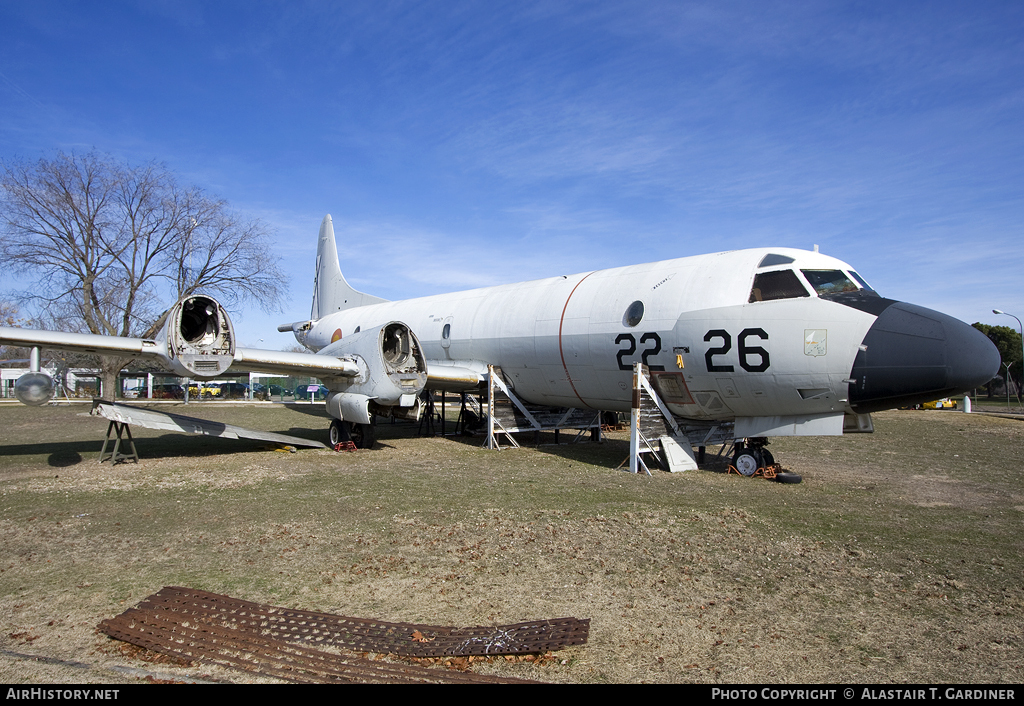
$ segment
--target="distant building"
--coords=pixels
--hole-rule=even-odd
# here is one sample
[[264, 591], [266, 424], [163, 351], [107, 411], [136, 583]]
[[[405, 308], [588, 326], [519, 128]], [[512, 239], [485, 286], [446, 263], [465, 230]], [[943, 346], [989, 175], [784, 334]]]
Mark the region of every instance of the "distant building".
[[[67, 393], [68, 397], [78, 397], [89, 398], [97, 396], [100, 385], [99, 378], [99, 372], [93, 369], [72, 369], [67, 372], [66, 379]], [[0, 398], [15, 398], [14, 389], [17, 379], [30, 371], [26, 365], [22, 367], [6, 367], [0, 368]], [[49, 375], [56, 383], [60, 382], [57, 369], [52, 367], [45, 367], [41, 370]]]

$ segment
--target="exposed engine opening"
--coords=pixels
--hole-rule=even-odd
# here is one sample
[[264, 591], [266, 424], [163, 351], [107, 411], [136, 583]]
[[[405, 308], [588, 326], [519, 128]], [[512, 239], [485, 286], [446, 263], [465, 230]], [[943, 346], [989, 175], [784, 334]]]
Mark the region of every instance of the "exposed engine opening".
[[233, 362], [235, 350], [233, 331], [229, 315], [213, 298], [203, 295], [196, 295], [184, 299], [173, 308], [168, 325], [166, 337], [168, 354], [174, 363], [176, 372], [189, 376], [212, 377], [224, 373]]
[[412, 341], [408, 331], [404, 325], [398, 323], [394, 323], [385, 328], [382, 343], [382, 356], [387, 364], [395, 368], [402, 368], [408, 363], [412, 353]]
[[199, 297], [195, 297], [186, 301], [182, 307], [179, 330], [182, 336], [188, 343], [198, 345], [210, 345], [215, 339], [218, 331], [217, 308], [212, 301]]

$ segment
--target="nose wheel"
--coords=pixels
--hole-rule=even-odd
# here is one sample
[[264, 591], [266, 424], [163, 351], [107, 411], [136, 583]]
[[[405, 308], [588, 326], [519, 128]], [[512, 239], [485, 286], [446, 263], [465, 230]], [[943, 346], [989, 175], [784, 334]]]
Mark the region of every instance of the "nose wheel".
[[751, 477], [756, 473], [757, 469], [762, 467], [762, 458], [759, 450], [752, 448], [742, 448], [736, 452], [733, 458], [733, 466], [739, 474], [747, 477]]
[[781, 465], [776, 462], [772, 453], [764, 447], [767, 442], [763, 437], [737, 442], [736, 450], [733, 457], [730, 472], [734, 471], [743, 476], [748, 477], [758, 476], [778, 482], [791, 484], [801, 482], [802, 478], [799, 474], [783, 471]]

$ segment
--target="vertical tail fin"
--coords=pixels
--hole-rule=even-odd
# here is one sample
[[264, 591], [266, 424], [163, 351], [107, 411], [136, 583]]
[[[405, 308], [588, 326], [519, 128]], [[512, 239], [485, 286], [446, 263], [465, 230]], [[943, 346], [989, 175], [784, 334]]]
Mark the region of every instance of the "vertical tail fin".
[[317, 252], [316, 270], [311, 315], [311, 319], [316, 320], [334, 312], [386, 301], [387, 300], [357, 291], [348, 284], [341, 271], [331, 216], [327, 214], [321, 224]]

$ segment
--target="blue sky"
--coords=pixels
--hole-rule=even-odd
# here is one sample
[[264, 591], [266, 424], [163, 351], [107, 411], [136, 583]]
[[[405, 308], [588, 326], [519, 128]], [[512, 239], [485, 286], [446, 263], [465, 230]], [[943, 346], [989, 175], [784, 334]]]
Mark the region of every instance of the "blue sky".
[[1024, 221], [1024, 4], [1017, 2], [509, 2], [96, 2], [0, 1], [0, 160], [95, 149], [135, 163], [162, 161], [181, 179], [226, 199], [238, 212], [263, 219], [276, 232], [275, 249], [291, 282], [284, 310], [267, 315], [253, 306], [235, 319], [245, 344], [276, 348], [293, 344], [275, 325], [309, 315], [316, 233], [324, 213], [333, 214], [344, 273], [357, 288], [393, 299], [743, 247], [771, 245], [813, 248], [850, 262], [885, 296], [931, 307], [966, 320], [1017, 326], [996, 307], [1024, 317], [1022, 225]]

